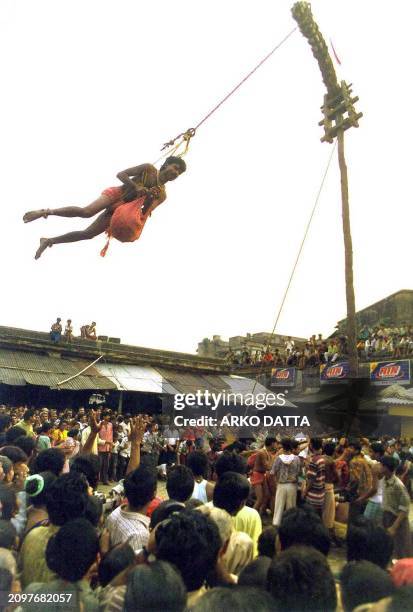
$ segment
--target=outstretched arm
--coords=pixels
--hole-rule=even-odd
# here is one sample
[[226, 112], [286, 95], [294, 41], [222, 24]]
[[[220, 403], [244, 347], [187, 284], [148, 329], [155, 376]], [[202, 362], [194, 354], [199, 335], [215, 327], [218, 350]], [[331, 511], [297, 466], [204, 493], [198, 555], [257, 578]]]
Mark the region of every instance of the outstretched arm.
[[129, 434], [129, 439], [131, 443], [131, 450], [130, 457], [126, 472], [126, 476], [140, 465], [140, 448], [147, 424], [147, 420], [144, 415], [139, 415], [132, 418], [130, 436]]

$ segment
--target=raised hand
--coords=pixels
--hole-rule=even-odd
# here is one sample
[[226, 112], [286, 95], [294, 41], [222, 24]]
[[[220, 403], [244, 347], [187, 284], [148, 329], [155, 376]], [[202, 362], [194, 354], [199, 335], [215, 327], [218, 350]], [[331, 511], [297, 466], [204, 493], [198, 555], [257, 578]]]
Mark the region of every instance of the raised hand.
[[135, 417], [132, 417], [130, 425], [130, 433], [129, 438], [131, 443], [138, 444], [142, 442], [148, 421], [148, 417], [145, 415], [139, 415]]

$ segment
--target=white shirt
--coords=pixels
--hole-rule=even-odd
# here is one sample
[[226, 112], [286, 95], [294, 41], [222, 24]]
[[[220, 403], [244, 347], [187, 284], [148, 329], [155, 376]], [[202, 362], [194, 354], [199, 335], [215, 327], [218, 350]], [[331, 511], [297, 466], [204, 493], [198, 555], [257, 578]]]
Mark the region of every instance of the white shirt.
[[140, 513], [126, 511], [127, 506], [118, 506], [109, 516], [107, 520], [107, 527], [109, 531], [111, 544], [112, 547], [128, 541], [132, 548], [137, 552], [147, 545], [149, 537], [149, 530], [150, 518]]

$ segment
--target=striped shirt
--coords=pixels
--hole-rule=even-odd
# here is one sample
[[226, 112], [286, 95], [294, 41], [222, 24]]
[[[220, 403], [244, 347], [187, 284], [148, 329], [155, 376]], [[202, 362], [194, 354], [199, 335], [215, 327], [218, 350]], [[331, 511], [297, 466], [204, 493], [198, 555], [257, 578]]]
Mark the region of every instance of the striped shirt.
[[323, 456], [319, 454], [316, 454], [311, 457], [306, 476], [309, 484], [306, 498], [307, 502], [316, 507], [322, 507], [324, 502], [325, 488], [325, 461]]
[[115, 509], [109, 516], [107, 520], [107, 525], [110, 535], [111, 547], [128, 541], [132, 548], [137, 552], [147, 545], [149, 537], [149, 528], [150, 518], [140, 513], [127, 511], [127, 505], [123, 505]]

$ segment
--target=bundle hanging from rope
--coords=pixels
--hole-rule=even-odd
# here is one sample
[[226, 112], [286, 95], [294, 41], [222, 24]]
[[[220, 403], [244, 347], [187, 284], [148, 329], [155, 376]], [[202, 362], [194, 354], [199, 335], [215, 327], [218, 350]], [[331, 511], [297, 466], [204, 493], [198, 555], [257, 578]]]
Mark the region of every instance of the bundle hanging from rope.
[[[164, 157], [174, 155], [182, 157], [187, 153], [189, 147], [190, 141], [195, 135], [199, 127], [205, 123], [245, 82], [283, 45], [297, 29], [297, 27], [295, 27], [241, 80], [230, 92], [207, 113], [198, 123], [194, 128], [191, 128], [181, 133], [174, 138], [165, 143], [161, 149], [161, 152], [165, 150], [168, 152], [156, 161], [158, 161]], [[184, 151], [178, 154], [177, 152], [182, 145], [184, 145]], [[168, 150], [172, 147], [174, 147], [172, 150]]]

